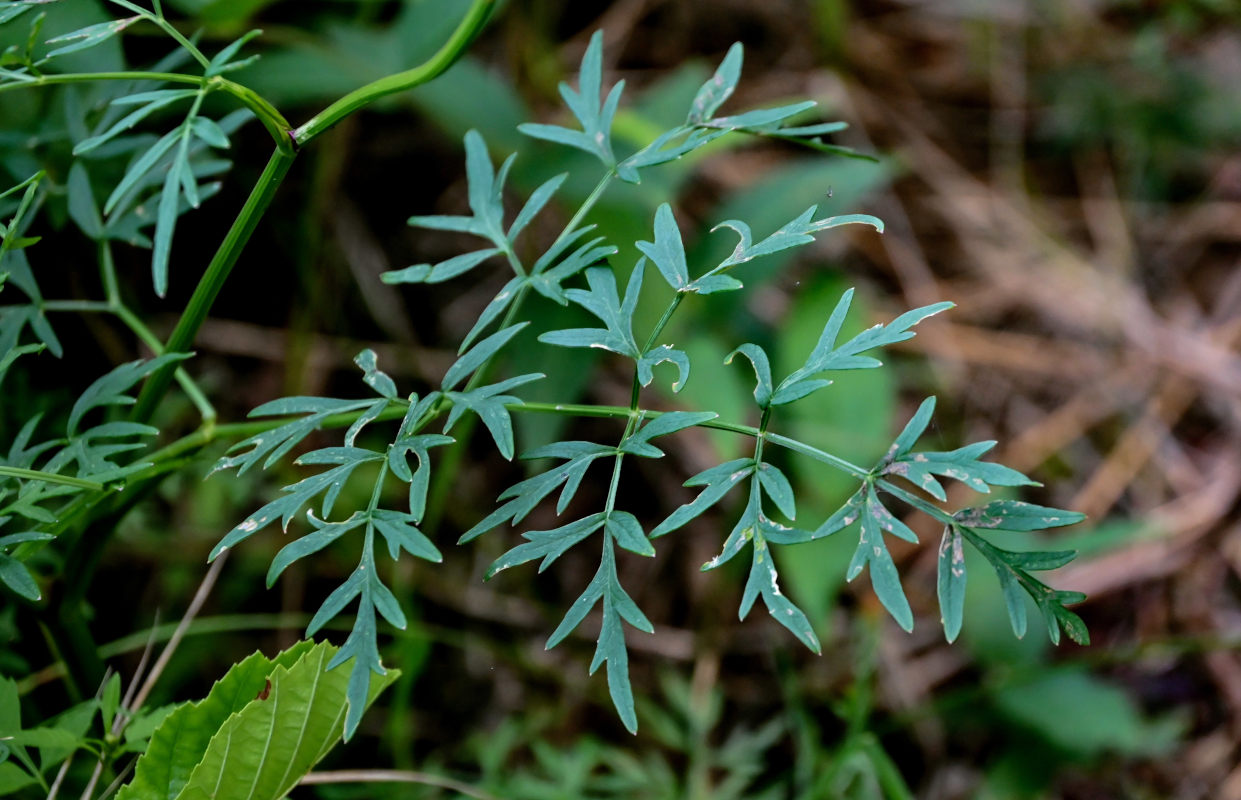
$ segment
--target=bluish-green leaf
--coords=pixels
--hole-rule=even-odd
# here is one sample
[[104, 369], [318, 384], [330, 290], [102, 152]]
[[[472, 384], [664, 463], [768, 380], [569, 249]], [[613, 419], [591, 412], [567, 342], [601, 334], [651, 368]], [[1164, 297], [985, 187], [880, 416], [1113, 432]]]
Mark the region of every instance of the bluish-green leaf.
[[913, 627], [913, 615], [901, 583], [900, 576], [884, 541], [879, 516], [871, 512], [872, 504], [868, 497], [863, 509], [858, 546], [850, 563], [847, 578], [851, 582], [869, 565], [870, 579], [878, 599], [903, 629], [910, 631]]
[[404, 550], [414, 556], [439, 564], [443, 558], [439, 550], [414, 524], [415, 520], [413, 515], [378, 508], [371, 516], [375, 527], [385, 539], [389, 549], [390, 556], [395, 560], [399, 557], [400, 550]]
[[47, 44], [68, 43], [49, 51], [45, 57], [50, 58], [79, 51], [99, 45], [118, 34], [142, 18], [138, 15], [94, 24], [47, 40]]
[[219, 149], [227, 149], [231, 146], [227, 135], [218, 123], [206, 117], [200, 116], [195, 116], [190, 123], [190, 129], [194, 136], [210, 146]]
[[738, 354], [745, 356], [751, 363], [756, 376], [756, 385], [754, 391], [755, 400], [760, 408], [766, 408], [770, 405], [773, 389], [770, 364], [766, 352], [757, 345], [749, 343], [740, 346], [727, 356], [725, 364], [731, 364], [734, 357]]
[[739, 41], [731, 46], [723, 60], [711, 78], [700, 88], [693, 101], [687, 120], [687, 124], [698, 124], [710, 119], [724, 102], [731, 96], [739, 80], [743, 61], [743, 46]]
[[885, 460], [890, 461], [905, 455], [911, 450], [930, 422], [935, 406], [935, 397], [929, 397], [924, 400], [898, 436], [885, 457]]
[[573, 546], [582, 541], [604, 525], [607, 518], [603, 513], [596, 513], [551, 530], [528, 531], [521, 535], [529, 541], [514, 548], [496, 560], [486, 571], [484, 579], [489, 580], [497, 573], [510, 567], [539, 558], [543, 559], [538, 570], [541, 572]]
[[685, 486], [707, 486], [694, 500], [681, 506], [674, 511], [650, 533], [650, 537], [654, 538], [676, 530], [701, 514], [717, 502], [734, 487], [753, 472], [755, 466], [753, 458], [741, 458], [702, 471], [685, 482]]
[[636, 363], [639, 382], [642, 386], [648, 386], [654, 379], [653, 368], [662, 363], [672, 363], [677, 367], [678, 373], [677, 380], [672, 383], [671, 388], [674, 393], [678, 393], [685, 385], [688, 379], [690, 370], [690, 362], [688, 356], [682, 351], [667, 345], [660, 345], [642, 354]]
[[501, 349], [522, 329], [530, 323], [522, 322], [492, 334], [481, 341], [455, 362], [448, 370], [441, 384], [442, 389], [446, 391], [453, 389], [469, 375], [484, 364]]
[[964, 509], [953, 515], [961, 525], [979, 529], [994, 529], [1010, 531], [1034, 531], [1076, 524], [1086, 519], [1084, 514], [1012, 500], [997, 500], [980, 507]]
[[655, 239], [654, 243], [643, 241], [636, 242], [636, 247], [654, 263], [668, 284], [675, 290], [679, 291], [685, 288], [689, 282], [688, 266], [679, 228], [668, 203], [662, 203], [657, 210], [654, 227]]
[[516, 238], [543, 208], [567, 178], [568, 173], [561, 173], [540, 185], [530, 196], [525, 205], [515, 218], [507, 233], [507, 237], [511, 242]]
[[605, 529], [615, 540], [620, 547], [640, 555], [654, 557], [655, 549], [650, 543], [638, 520], [629, 512], [613, 510], [607, 517]]
[[780, 469], [768, 463], [760, 463], [757, 472], [760, 484], [768, 497], [774, 502], [781, 513], [790, 520], [796, 519], [796, 509], [793, 490], [789, 480]]
[[959, 634], [962, 626], [966, 581], [967, 577], [962, 537], [953, 526], [947, 526], [944, 531], [938, 551], [937, 594], [945, 636], [948, 642], [953, 642]]

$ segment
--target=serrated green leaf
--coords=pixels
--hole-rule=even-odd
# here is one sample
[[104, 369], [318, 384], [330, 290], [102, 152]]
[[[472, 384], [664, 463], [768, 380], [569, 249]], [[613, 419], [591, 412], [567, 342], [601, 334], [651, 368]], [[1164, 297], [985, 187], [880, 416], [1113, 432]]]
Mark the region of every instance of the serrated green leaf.
[[699, 123], [715, 128], [727, 130], [757, 130], [762, 129], [815, 107], [818, 104], [813, 101], [803, 101], [775, 108], [755, 110], [732, 116], [715, 118]]
[[[431, 267], [424, 280], [428, 283], [438, 283], [446, 281], [464, 274], [488, 259], [500, 253], [500, 248], [488, 248], [456, 256], [438, 263]], [[421, 264], [395, 274], [412, 275], [411, 271]], [[410, 280], [391, 280], [388, 282], [415, 282]]]
[[760, 535], [753, 538], [753, 551], [751, 567], [739, 609], [739, 619], [745, 619], [755, 599], [761, 595], [772, 617], [789, 630], [813, 652], [821, 653], [821, 646], [811, 624], [803, 612], [780, 591], [775, 563], [764, 537]]
[[[992, 486], [1040, 485], [1017, 471], [997, 463], [980, 461], [979, 457], [994, 447], [995, 441], [977, 443], [946, 452], [922, 452], [906, 453], [882, 468], [882, 474], [902, 477], [941, 500], [946, 499], [946, 493], [934, 476], [941, 476], [960, 481], [978, 492], [989, 493]], [[1059, 524], [1071, 524], [1077, 520], [1072, 518], [1073, 512], [1063, 512], [1053, 509], [1046, 509], [1049, 513], [1048, 518], [1053, 519], [1060, 515], [1073, 521]], [[973, 513], [979, 509], [967, 509], [964, 513], [977, 520], [989, 523], [994, 521], [994, 516], [982, 517]], [[1033, 524], [1039, 515], [1033, 514], [1015, 520], [1013, 524]]]
[[526, 454], [528, 458], [545, 457], [562, 457], [570, 459], [565, 463], [511, 486], [502, 493], [499, 499], [508, 501], [488, 515], [459, 538], [459, 543], [467, 542], [507, 521], [517, 524], [557, 487], [564, 485], [557, 507], [557, 513], [562, 513], [573, 497], [591, 463], [603, 456], [615, 454], [617, 448], [586, 442], [564, 442]]
[[244, 451], [236, 455], [222, 457], [214, 466], [212, 471], [237, 468], [239, 476], [262, 462], [262, 468], [267, 469], [318, 428], [330, 415], [364, 409], [372, 405], [373, 400], [347, 400], [298, 396], [280, 399], [262, 404], [251, 411], [249, 416], [269, 416], [289, 414], [306, 414], [307, 416], [293, 420], [278, 427], [254, 435], [231, 447], [229, 452]]
[[[322, 642], [306, 651], [293, 664], [277, 663], [262, 673], [263, 681], [252, 695], [235, 698], [245, 703], [210, 731], [210, 738], [178, 793], [141, 793], [126, 785], [118, 795], [118, 800], [280, 800], [341, 739], [348, 704], [346, 696], [350, 676], [346, 670], [325, 670], [337, 649]], [[367, 703], [400, 675], [395, 669], [370, 682]], [[154, 747], [172, 716], [151, 738]], [[153, 759], [150, 749], [138, 765]]]
[[264, 689], [276, 666], [291, 666], [312, 648], [312, 642], [302, 641], [270, 660], [257, 652], [231, 667], [226, 674], [213, 685], [206, 698], [196, 703], [188, 703], [178, 707], [156, 729], [152, 735], [145, 755], [137, 761], [133, 779], [117, 794], [117, 800], [172, 800], [179, 797], [195, 767], [201, 762], [214, 735], [229, 718], [254, 700]]
[[997, 567], [996, 572], [999, 580], [1007, 611], [1014, 634], [1017, 638], [1023, 638], [1027, 629], [1027, 613], [1024, 595], [1014, 575], [1011, 571]]
[[104, 214], [110, 216], [119, 203], [155, 165], [160, 159], [164, 157], [179, 140], [182, 133], [180, 125], [160, 138], [126, 169], [126, 173], [110, 195], [104, 206]]
[[[626, 452], [634, 452], [631, 446], [648, 443], [652, 439], [680, 431], [717, 418], [719, 415], [714, 412], [671, 411], [663, 414], [648, 422], [624, 440], [621, 445], [620, 449]], [[659, 454], [653, 457], [662, 457], [662, 451], [655, 450]]]
[[335, 522], [326, 522], [315, 517], [312, 512], [307, 518], [315, 530], [298, 538], [278, 551], [273, 559], [266, 577], [267, 588], [271, 588], [279, 576], [289, 566], [298, 560], [325, 548], [350, 531], [368, 522], [367, 516], [360, 512], [356, 512], [346, 520]]
[[379, 509], [372, 513], [372, 520], [375, 527], [386, 540], [391, 557], [396, 561], [402, 549], [417, 557], [439, 564], [444, 559], [438, 549], [414, 524], [416, 520], [413, 515], [389, 510]]
[[555, 142], [586, 151], [596, 156], [608, 167], [614, 167], [616, 162], [611, 143], [611, 128], [625, 82], [619, 81], [602, 101], [602, 31], [596, 31], [592, 36], [581, 63], [578, 91], [574, 91], [568, 84], [562, 82], [559, 87], [561, 96], [582, 127], [580, 131], [553, 125], [524, 123], [518, 126], [519, 131], [531, 137]]
[[[241, 67], [244, 64], [236, 64], [232, 63], [237, 54], [244, 45], [262, 33], [260, 30], [251, 30], [221, 49], [211, 60], [204, 73], [205, 77], [210, 78]], [[253, 59], [246, 59], [244, 63], [249, 63]]]
[[189, 168], [187, 163], [177, 159], [169, 170], [163, 184], [157, 208], [157, 216], [152, 255], [152, 269], [154, 292], [161, 298], [166, 295], [168, 284], [168, 268], [172, 239], [175, 232], [183, 175]]

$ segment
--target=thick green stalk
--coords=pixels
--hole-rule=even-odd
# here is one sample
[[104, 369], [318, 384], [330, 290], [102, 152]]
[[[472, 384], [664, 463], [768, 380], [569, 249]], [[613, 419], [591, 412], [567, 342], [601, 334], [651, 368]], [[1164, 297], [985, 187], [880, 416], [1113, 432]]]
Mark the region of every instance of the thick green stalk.
[[[238, 258], [294, 160], [294, 153], [277, 148], [272, 155], [265, 169], [201, 279], [190, 301], [164, 347], [164, 352], [179, 353], [188, 352], [197, 333]], [[175, 372], [175, 364], [170, 364], [154, 372], [145, 385], [131, 414], [131, 420], [144, 423], [150, 419], [156, 406], [166, 392]]]
[[291, 133], [294, 142], [300, 146], [315, 138], [344, 118], [386, 96], [408, 90], [429, 81], [442, 73], [456, 61], [481, 30], [494, 7], [496, 0], [474, 0], [461, 22], [445, 44], [426, 62], [409, 70], [379, 79], [344, 96]]

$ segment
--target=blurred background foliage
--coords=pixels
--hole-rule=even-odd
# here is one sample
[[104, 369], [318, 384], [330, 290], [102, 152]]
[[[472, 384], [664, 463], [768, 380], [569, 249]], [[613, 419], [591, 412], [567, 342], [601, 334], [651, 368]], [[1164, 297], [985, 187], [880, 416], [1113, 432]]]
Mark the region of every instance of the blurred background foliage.
[[[636, 143], [673, 124], [733, 40], [747, 48], [736, 108], [815, 98], [824, 117], [852, 124], [836, 141], [877, 155], [877, 162], [828, 157], [777, 143], [728, 140], [611, 193], [592, 215], [627, 271], [662, 199], [673, 198], [693, 263], [723, 259], [733, 240], [708, 228], [732, 217], [769, 231], [815, 202], [829, 214], [868, 210], [888, 222], [887, 234], [848, 230], [749, 267], [741, 297], [705, 298], [675, 320], [672, 340], [694, 357], [695, 373], [678, 401], [744, 420], [748, 379], [720, 362], [739, 341], [761, 342], [786, 372], [810, 349], [842, 290], [860, 287], [850, 324], [859, 329], [913, 306], [951, 299], [958, 309], [930, 321], [879, 370], [845, 375], [781, 421], [799, 438], [860, 463], [872, 463], [924, 395], [941, 397], [931, 445], [998, 438], [997, 457], [1047, 484], [1030, 499], [1089, 513], [1093, 522], [1054, 537], [1085, 555], [1051, 583], [1091, 594], [1081, 611], [1096, 644], [1053, 648], [1039, 635], [1013, 640], [995, 582], [973, 568], [962, 641], [945, 646], [935, 610], [934, 546], [894, 548], [919, 625], [907, 636], [888, 620], [868, 589], [843, 583], [851, 545], [834, 537], [782, 554], [786, 586], [816, 622], [826, 655], [812, 657], [760, 613], [740, 624], [733, 616], [742, 575], [698, 573], [722, 536], [711, 513], [624, 576], [658, 633], [630, 641], [642, 731], [631, 738], [612, 715], [602, 681], [584, 675], [590, 629], [551, 653], [542, 641], [591, 568], [571, 555], [537, 581], [524, 572], [480, 582], [511, 532], [447, 551], [444, 565], [403, 564], [398, 584], [412, 624], [384, 653], [403, 673], [328, 768], [399, 768], [422, 780], [382, 789], [390, 797], [617, 798], [1241, 798], [1241, 355], [1241, 12], [1231, 0], [943, 0], [530, 1], [506, 4], [468, 57], [437, 81], [342, 123], [300, 160], [199, 336], [194, 368], [228, 420], [277, 395], [354, 392], [352, 355], [369, 345], [407, 393], [434, 382], [503, 275], [402, 289], [381, 283], [380, 272], [461, 253], [460, 238], [406, 227], [410, 214], [458, 213], [466, 206], [461, 136], [477, 128], [497, 155], [516, 151], [513, 203], [551, 175], [572, 170], [559, 201], [570, 210], [592, 189], [598, 168], [577, 155], [518, 135], [517, 123], [561, 115], [555, 85], [574, 70], [591, 32], [604, 29], [607, 79], [628, 81], [616, 137]], [[165, 0], [189, 30], [219, 44], [260, 26], [262, 59], [233, 77], [263, 94], [296, 123], [357, 85], [419, 63], [443, 41], [461, 12], [456, 0]], [[297, 471], [287, 466], [256, 482], [222, 475], [203, 481], [208, 458], [128, 516], [92, 590], [95, 631], [118, 669], [132, 669], [150, 627], [180, 615], [219, 536]], [[296, 639], [310, 609], [353, 567], [347, 553], [292, 567], [270, 593], [261, 579], [280, 538], [269, 533], [237, 550], [154, 700], [200, 696], [215, 676], [257, 646], [269, 652]], [[127, 298], [165, 333], [267, 154], [263, 131], [252, 123], [234, 135], [234, 167], [214, 199], [178, 229], [168, 302], [151, 295], [145, 251], [117, 250]], [[75, 118], [100, 89], [72, 87], [0, 97], [0, 172], [6, 185], [44, 167], [63, 186]], [[44, 355], [5, 382], [0, 438], [56, 392], [69, 397], [100, 370], [141, 353], [123, 329], [102, 318], [65, 318], [63, 338], [80, 341], [60, 363]], [[479, 448], [434, 484], [429, 532], [450, 543], [520, 470]], [[622, 487], [628, 507], [657, 514], [686, 500], [680, 479], [738, 453], [733, 438], [706, 435]], [[553, 347], [515, 354], [515, 369], [577, 375], [571, 384], [534, 385], [531, 399], [626, 404], [629, 375], [587, 370], [586, 353]], [[0, 616], [1, 665], [49, 715], [65, 704], [42, 640]], [[67, 298], [98, 296], [91, 254], [64, 239], [40, 253], [44, 290]], [[79, 69], [112, 69], [162, 58], [165, 42], [141, 31], [74, 56]], [[845, 499], [839, 476], [798, 461], [789, 465], [808, 518], [822, 519]], [[107, 18], [95, 0], [47, 6], [46, 36]], [[563, 434], [559, 416], [520, 415], [518, 437], [529, 448]], [[193, 427], [192, 408], [168, 403], [158, 423], [170, 434]], [[375, 786], [325, 785], [298, 791], [336, 799], [374, 795]], [[536, 325], [564, 327], [571, 310], [543, 304]], [[53, 198], [45, 226], [69, 225], [63, 199]], [[939, 532], [911, 521], [927, 543]]]

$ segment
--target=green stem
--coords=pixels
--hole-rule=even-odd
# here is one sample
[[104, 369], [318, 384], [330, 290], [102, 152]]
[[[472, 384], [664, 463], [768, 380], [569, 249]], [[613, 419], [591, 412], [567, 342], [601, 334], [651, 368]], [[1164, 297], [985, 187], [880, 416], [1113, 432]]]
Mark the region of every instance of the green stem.
[[613, 168], [604, 175], [547, 250], [554, 250], [564, 239], [575, 231], [586, 216], [593, 208], [616, 176], [616, 172]]
[[99, 251], [98, 258], [100, 270], [100, 275], [107, 301], [111, 306], [118, 307], [122, 305], [118, 280], [111, 245], [108, 239], [104, 239], [99, 242]]
[[344, 96], [291, 133], [293, 140], [297, 146], [303, 145], [321, 134], [344, 118], [386, 96], [408, 90], [425, 83], [442, 73], [456, 61], [481, 30], [494, 7], [496, 0], [473, 0], [471, 6], [446, 43], [427, 61], [412, 69], [376, 80]]
[[[215, 299], [228, 277], [239, 256], [292, 164], [294, 153], [277, 148], [272, 155], [265, 169], [199, 282], [186, 308], [164, 347], [165, 352], [179, 353], [188, 352]], [[154, 372], [145, 385], [131, 414], [131, 420], [144, 423], [150, 419], [156, 406], [166, 392], [175, 372], [175, 364], [170, 364]]]
[[684, 298], [686, 294], [678, 292], [665, 310], [653, 329], [646, 342], [642, 350], [643, 353], [648, 352], [653, 346]]
[[877, 487], [901, 500], [907, 504], [946, 525], [954, 524], [956, 522], [952, 515], [906, 490], [886, 480], [881, 479], [875, 482]]
[[[217, 420], [217, 413], [213, 405], [203, 391], [183, 367], [178, 366], [173, 375], [182, 389], [198, 411], [203, 422], [209, 424]], [[128, 307], [121, 305], [114, 309], [115, 315], [145, 344], [150, 348], [155, 355], [161, 355], [165, 349], [161, 341]]]
[[[765, 434], [768, 441], [772, 443], [822, 462], [859, 478], [867, 478], [870, 471], [837, 456], [801, 442], [781, 435], [769, 432]], [[709, 422], [702, 424], [707, 427], [722, 427]]]
[[290, 125], [280, 112], [268, 101], [249, 88], [218, 76], [208, 79], [198, 76], [176, 73], [141, 71], [124, 72], [72, 73], [44, 75], [27, 80], [0, 84], [0, 93], [16, 89], [100, 81], [134, 81], [145, 80], [203, 86], [230, 94], [252, 110], [280, 148], [291, 151], [294, 143], [290, 136]]
[[[105, 240], [100, 242], [100, 265], [107, 301], [68, 300], [44, 302], [43, 307], [44, 311], [88, 313], [109, 313], [114, 315], [141, 341], [157, 355], [164, 353], [164, 346], [161, 341], [132, 310], [125, 306], [120, 296], [110, 243]], [[198, 411], [203, 421], [211, 424], [217, 417], [216, 410], [202, 390], [183, 367], [178, 366], [174, 374], [177, 381]]]
[[206, 69], [211, 63], [201, 51], [164, 18], [161, 5], [159, 0], [153, 0], [154, 13], [125, 0], [110, 0], [114, 3], [133, 12], [154, 24], [172, 38]]
[[0, 476], [6, 476], [26, 480], [36, 480], [51, 483], [65, 485], [87, 490], [101, 491], [105, 488], [104, 484], [75, 477], [31, 469], [10, 466], [0, 465]]
[[111, 303], [104, 301], [76, 300], [53, 300], [44, 302], [41, 307], [43, 311], [54, 312], [97, 313], [111, 313], [115, 310]]

